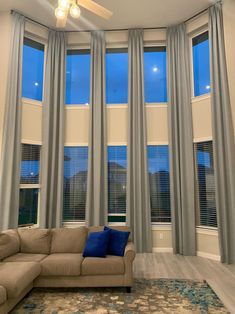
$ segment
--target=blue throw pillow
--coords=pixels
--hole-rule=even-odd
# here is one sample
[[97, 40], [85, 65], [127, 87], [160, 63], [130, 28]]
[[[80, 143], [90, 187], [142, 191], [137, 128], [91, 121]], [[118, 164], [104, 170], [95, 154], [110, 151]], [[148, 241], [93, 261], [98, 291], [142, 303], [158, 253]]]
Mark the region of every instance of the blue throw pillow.
[[106, 231], [97, 232], [93, 232], [89, 234], [83, 253], [83, 257], [102, 257], [102, 258], [106, 257], [110, 234], [111, 234], [110, 230], [106, 230]]
[[107, 252], [108, 255], [123, 256], [124, 256], [125, 248], [128, 241], [129, 236], [130, 232], [122, 231], [117, 230], [109, 228], [105, 226], [104, 228], [105, 232], [106, 230], [110, 230], [110, 234], [108, 247]]

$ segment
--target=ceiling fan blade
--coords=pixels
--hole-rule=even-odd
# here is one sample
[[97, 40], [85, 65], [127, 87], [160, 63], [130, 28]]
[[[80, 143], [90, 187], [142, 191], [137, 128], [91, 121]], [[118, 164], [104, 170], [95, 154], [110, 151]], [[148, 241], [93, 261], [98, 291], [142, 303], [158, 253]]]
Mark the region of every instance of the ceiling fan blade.
[[64, 28], [66, 26], [68, 14], [68, 10], [67, 9], [65, 17], [62, 19], [57, 18], [56, 25], [57, 28]]
[[77, 0], [77, 4], [92, 12], [101, 17], [105, 19], [109, 19], [113, 14], [112, 12], [102, 6], [91, 0]]

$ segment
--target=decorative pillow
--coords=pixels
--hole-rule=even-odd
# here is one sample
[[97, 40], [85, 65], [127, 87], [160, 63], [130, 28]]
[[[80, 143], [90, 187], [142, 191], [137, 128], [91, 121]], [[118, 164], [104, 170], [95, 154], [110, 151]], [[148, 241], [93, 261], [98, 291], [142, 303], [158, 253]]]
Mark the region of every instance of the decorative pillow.
[[110, 230], [106, 230], [106, 231], [97, 232], [93, 232], [89, 234], [86, 244], [83, 254], [83, 257], [102, 257], [102, 258], [106, 257], [107, 249], [109, 241], [110, 234]]
[[20, 240], [20, 251], [21, 253], [42, 254], [50, 254], [51, 238], [51, 233], [50, 229], [42, 229], [34, 228], [30, 229], [18, 228], [18, 232]]
[[87, 237], [87, 228], [83, 226], [82, 227], [74, 228], [64, 228], [52, 229], [51, 253], [82, 253], [84, 249]]
[[0, 233], [0, 261], [6, 258], [19, 252], [20, 247], [20, 243], [18, 234], [17, 230], [13, 229], [11, 229]]
[[124, 256], [125, 248], [127, 244], [130, 232], [122, 231], [117, 230], [109, 228], [105, 226], [104, 229], [105, 230], [110, 230], [110, 234], [108, 247], [107, 252], [108, 255], [123, 256]]

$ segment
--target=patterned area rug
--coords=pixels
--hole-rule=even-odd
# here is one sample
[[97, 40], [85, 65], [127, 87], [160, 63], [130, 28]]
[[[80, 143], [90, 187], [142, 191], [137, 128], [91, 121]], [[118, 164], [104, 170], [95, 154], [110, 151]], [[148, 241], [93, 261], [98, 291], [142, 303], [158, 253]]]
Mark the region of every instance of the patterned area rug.
[[157, 313], [167, 313], [171, 314], [192, 313], [202, 314], [211, 313], [215, 314], [229, 313], [216, 295], [206, 282], [202, 281], [184, 280], [156, 279], [157, 280], [136, 279], [131, 294], [126, 293], [125, 289], [121, 288], [77, 289], [79, 288], [67, 289], [46, 289], [36, 288], [31, 291], [29, 295], [22, 300], [12, 312], [15, 314], [30, 313], [57, 314], [67, 313], [80, 314], [86, 313], [91, 314], [109, 314]]

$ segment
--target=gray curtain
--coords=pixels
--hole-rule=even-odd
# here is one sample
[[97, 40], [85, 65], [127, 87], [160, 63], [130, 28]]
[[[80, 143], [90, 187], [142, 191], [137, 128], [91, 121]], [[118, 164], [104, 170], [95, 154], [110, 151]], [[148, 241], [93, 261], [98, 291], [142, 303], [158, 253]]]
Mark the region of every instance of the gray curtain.
[[25, 18], [17, 13], [13, 12], [12, 15], [12, 28], [11, 49], [9, 61], [8, 83], [5, 106], [4, 132], [3, 137], [0, 176], [0, 230], [11, 228], [16, 228], [18, 225], [19, 201], [20, 168], [21, 154], [21, 126], [22, 106], [21, 102], [22, 92], [22, 65], [23, 47]]
[[191, 90], [190, 81], [190, 73], [189, 50], [185, 24], [167, 28], [167, 37], [168, 91], [168, 114], [169, 136], [170, 168], [171, 194], [172, 223], [173, 235], [173, 248], [175, 254], [190, 255], [195, 255], [196, 251], [195, 229], [195, 202], [194, 179], [194, 165], [193, 142], [192, 119], [192, 115], [190, 91]]
[[148, 170], [147, 163], [147, 147], [146, 124], [146, 113], [144, 95], [144, 77], [143, 54], [143, 31], [139, 29], [134, 30], [129, 30], [129, 46], [128, 50], [129, 54], [129, 82], [128, 127], [128, 159], [127, 182], [127, 223], [132, 229], [137, 252], [152, 252], [151, 229], [151, 215]]
[[65, 88], [65, 63], [66, 51], [65, 36], [63, 32], [58, 32], [50, 30], [49, 33], [46, 62], [44, 99], [43, 104], [43, 137], [41, 171], [41, 181], [42, 185], [41, 192], [40, 217], [39, 222], [40, 226], [49, 228], [54, 227], [60, 227], [62, 220], [63, 198], [63, 185], [64, 149], [64, 109], [65, 98], [64, 94]]
[[105, 44], [105, 33], [102, 31], [95, 31], [91, 33], [91, 82], [90, 105], [89, 138], [88, 161], [87, 197], [86, 202], [86, 221], [87, 225], [104, 225], [107, 221], [108, 210], [107, 209], [108, 205], [107, 188], [107, 149], [106, 120], [105, 71], [105, 55], [106, 51]]
[[209, 9], [209, 27], [210, 49], [211, 75], [212, 122], [213, 132], [214, 154], [214, 161], [216, 185], [216, 202], [220, 244], [221, 256], [221, 261], [228, 263], [235, 263], [235, 156], [234, 133], [228, 83], [225, 51], [223, 21], [222, 5], [219, 3]]

